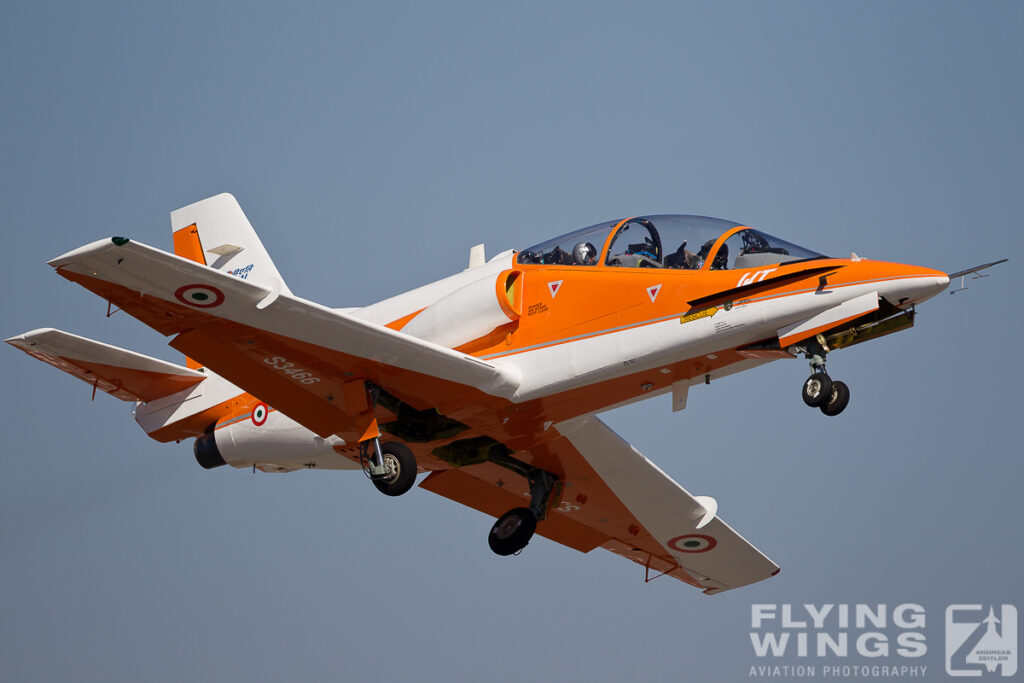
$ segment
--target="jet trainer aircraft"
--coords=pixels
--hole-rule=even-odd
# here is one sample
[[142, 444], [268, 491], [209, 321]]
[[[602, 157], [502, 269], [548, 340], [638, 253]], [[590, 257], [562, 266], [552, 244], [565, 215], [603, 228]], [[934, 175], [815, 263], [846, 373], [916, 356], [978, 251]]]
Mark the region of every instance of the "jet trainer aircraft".
[[195, 438], [194, 456], [205, 469], [225, 465], [282, 473], [305, 468], [363, 469], [384, 495], [402, 495], [427, 471], [420, 487], [498, 518], [488, 536], [489, 547], [500, 556], [520, 552], [536, 533], [584, 553], [601, 547], [644, 566], [646, 578], [667, 574], [712, 594], [772, 577], [780, 568], [719, 518], [713, 497], [692, 495], [595, 417], [596, 412], [651, 396], [671, 394], [673, 411], [685, 409], [689, 387], [782, 358], [806, 357], [814, 370], [801, 389], [803, 402], [831, 417], [844, 411], [851, 390], [826, 372], [827, 353], [913, 326], [915, 306], [945, 289], [950, 277], [938, 270], [858, 258], [831, 258], [731, 221], [698, 216], [657, 215], [602, 222], [517, 252], [506, 251], [485, 262], [482, 244], [471, 251], [468, 270], [363, 308], [329, 308], [292, 294], [233, 196], [222, 194], [172, 212], [174, 255], [121, 236], [96, 241], [48, 262], [59, 273], [172, 339], [170, 345], [188, 357], [184, 367], [53, 329], [33, 330], [6, 342], [119, 398], [135, 403], [134, 418], [153, 439], [164, 442]]

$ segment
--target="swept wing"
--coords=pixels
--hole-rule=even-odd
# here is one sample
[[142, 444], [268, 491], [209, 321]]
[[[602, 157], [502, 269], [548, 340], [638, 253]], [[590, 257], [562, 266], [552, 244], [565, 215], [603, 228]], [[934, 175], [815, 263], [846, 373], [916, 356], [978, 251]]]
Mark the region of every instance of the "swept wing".
[[[323, 437], [335, 433], [352, 442], [360, 436], [352, 416], [367, 409], [363, 383], [369, 381], [417, 408], [432, 408], [463, 421], [467, 430], [459, 438], [504, 438], [498, 411], [509, 406], [519, 379], [515, 368], [486, 362], [272, 289], [260, 286], [142, 244], [115, 238], [96, 242], [50, 261], [61, 275], [84, 286], [165, 335], [176, 335], [170, 344]], [[538, 433], [516, 452], [557, 475], [560, 487], [537, 533], [586, 553], [599, 546], [643, 565], [648, 573], [667, 574], [713, 593], [774, 576], [778, 567], [716, 516], [712, 498], [695, 498], [595, 417], [589, 416], [561, 423]], [[420, 486], [495, 516], [530, 499], [524, 480], [490, 461], [457, 468], [440, 459], [429, 444], [413, 444], [420, 466], [434, 471]]]

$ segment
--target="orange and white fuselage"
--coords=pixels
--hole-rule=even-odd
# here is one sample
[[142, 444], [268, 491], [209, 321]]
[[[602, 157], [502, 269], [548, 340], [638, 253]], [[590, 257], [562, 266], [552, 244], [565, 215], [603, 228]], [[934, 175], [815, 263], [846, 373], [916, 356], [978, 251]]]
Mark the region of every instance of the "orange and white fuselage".
[[[335, 309], [292, 295], [233, 197], [220, 195], [172, 213], [175, 255], [123, 238], [102, 239], [50, 261], [59, 274], [94, 292], [172, 339], [171, 345], [190, 359], [185, 368], [55, 330], [35, 330], [7, 342], [122, 399], [136, 401], [135, 419], [154, 439], [171, 442], [196, 437], [195, 456], [205, 468], [223, 464], [280, 472], [302, 469], [352, 469], [367, 465], [365, 443], [378, 437], [407, 443], [419, 471], [433, 472], [420, 486], [496, 516], [525, 496], [541, 523], [536, 532], [581, 551], [599, 546], [714, 593], [768, 577], [779, 568], [718, 519], [714, 499], [691, 495], [607, 429], [593, 414], [638, 399], [671, 392], [674, 410], [685, 408], [688, 388], [777, 359], [803, 354], [822, 367], [825, 353], [913, 325], [913, 307], [947, 288], [949, 277], [934, 269], [858, 258], [830, 258], [733, 222], [690, 216], [647, 216], [598, 224], [518, 252], [507, 251], [485, 262], [481, 249], [474, 249], [469, 268], [452, 276], [365, 307]], [[545, 473], [543, 496], [538, 497], [537, 473]]]

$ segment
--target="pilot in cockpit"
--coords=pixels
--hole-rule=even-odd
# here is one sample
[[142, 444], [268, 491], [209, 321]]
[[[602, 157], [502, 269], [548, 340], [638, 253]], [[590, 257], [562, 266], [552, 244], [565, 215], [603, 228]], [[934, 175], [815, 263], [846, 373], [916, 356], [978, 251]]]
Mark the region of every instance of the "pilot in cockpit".
[[[686, 249], [687, 243], [685, 239], [676, 252], [667, 256], [665, 260], [665, 266], [669, 268], [696, 270], [702, 268], [716, 240], [712, 239], [705, 242], [696, 254]], [[724, 243], [716, 254], [711, 267], [712, 270], [718, 270], [727, 269], [728, 255], [728, 246]]]
[[572, 254], [573, 263], [577, 265], [595, 265], [598, 253], [596, 247], [590, 242], [583, 241], [578, 243], [573, 247]]
[[[723, 270], [728, 268], [728, 245], [724, 242], [715, 255], [710, 270]], [[698, 254], [698, 258], [701, 268], [706, 261], [710, 251], [716, 240], [712, 239], [705, 242]]]
[[688, 242], [684, 239], [682, 243], [675, 252], [666, 256], [665, 261], [665, 267], [677, 269], [699, 269], [704, 260], [686, 248]]

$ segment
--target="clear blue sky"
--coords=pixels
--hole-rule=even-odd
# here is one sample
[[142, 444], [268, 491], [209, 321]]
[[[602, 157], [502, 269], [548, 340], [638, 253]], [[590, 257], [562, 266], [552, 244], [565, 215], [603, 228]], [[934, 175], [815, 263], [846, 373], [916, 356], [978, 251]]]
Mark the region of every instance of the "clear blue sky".
[[304, 472], [280, 476], [198, 467], [187, 444], [157, 445], [132, 423], [128, 406], [103, 395], [90, 404], [88, 387], [5, 347], [0, 490], [0, 678], [15, 681], [627, 680], [745, 680], [754, 658], [748, 637], [751, 603], [920, 603], [928, 608], [929, 669], [942, 670], [942, 611], [951, 602], [1021, 602], [1021, 373], [1019, 356], [1024, 154], [1021, 131], [1024, 5], [1010, 2], [718, 3], [4, 3], [0, 10], [0, 178], [3, 337], [50, 325], [177, 361], [164, 339], [122, 313], [106, 320], [104, 302], [54, 275], [44, 260], [112, 233], [170, 248], [168, 211], [221, 191], [236, 194], [294, 292], [336, 307], [369, 303], [464, 268], [470, 245], [483, 241], [491, 254], [606, 219], [644, 213], [697, 213], [739, 220], [813, 249], [956, 270], [1006, 256], [1012, 260], [956, 297], [943, 294], [921, 308], [916, 329], [833, 355], [829, 371], [852, 386], [852, 405], [832, 420], [801, 405], [804, 361], [782, 362], [691, 391], [688, 410], [673, 415], [666, 397], [607, 414], [606, 421], [695, 494], [715, 495], [724, 518], [783, 567], [775, 579], [711, 598], [669, 579], [645, 585], [638, 567], [601, 550], [585, 556], [539, 538], [519, 557], [497, 558], [485, 546], [491, 519], [422, 491], [387, 500], [356, 473]]

